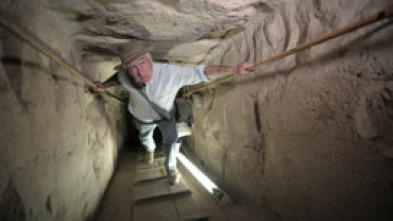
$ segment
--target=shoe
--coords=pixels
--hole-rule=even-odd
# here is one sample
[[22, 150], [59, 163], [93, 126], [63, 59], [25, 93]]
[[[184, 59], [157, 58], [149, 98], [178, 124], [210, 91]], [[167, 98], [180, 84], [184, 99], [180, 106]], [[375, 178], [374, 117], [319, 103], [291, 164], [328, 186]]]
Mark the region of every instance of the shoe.
[[173, 170], [167, 170], [167, 175], [168, 181], [170, 185], [175, 185], [175, 184], [179, 183], [180, 179], [181, 179], [181, 175], [177, 169]]
[[145, 162], [148, 164], [152, 164], [154, 161], [154, 152], [146, 152], [145, 155]]

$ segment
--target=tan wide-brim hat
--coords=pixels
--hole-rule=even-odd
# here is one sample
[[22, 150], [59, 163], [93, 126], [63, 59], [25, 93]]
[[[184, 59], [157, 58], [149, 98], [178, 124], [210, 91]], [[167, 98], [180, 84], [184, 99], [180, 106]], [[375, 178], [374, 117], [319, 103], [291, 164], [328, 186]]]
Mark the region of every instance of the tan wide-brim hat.
[[133, 60], [138, 57], [146, 53], [153, 51], [154, 47], [149, 45], [145, 45], [141, 42], [137, 40], [132, 40], [129, 42], [118, 45], [117, 50], [118, 55], [120, 58], [123, 65], [126, 65]]

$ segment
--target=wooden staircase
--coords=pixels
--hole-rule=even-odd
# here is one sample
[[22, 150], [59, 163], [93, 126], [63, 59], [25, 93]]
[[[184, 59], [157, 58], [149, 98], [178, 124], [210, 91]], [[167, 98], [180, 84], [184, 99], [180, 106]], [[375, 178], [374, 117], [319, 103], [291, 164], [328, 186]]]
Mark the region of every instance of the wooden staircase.
[[207, 213], [203, 211], [196, 201], [190, 189], [182, 179], [178, 184], [170, 186], [166, 178], [166, 173], [164, 165], [164, 157], [156, 158], [152, 164], [148, 164], [143, 161], [143, 154], [138, 154], [134, 184], [133, 204], [132, 213], [133, 221], [174, 221], [209, 220]]

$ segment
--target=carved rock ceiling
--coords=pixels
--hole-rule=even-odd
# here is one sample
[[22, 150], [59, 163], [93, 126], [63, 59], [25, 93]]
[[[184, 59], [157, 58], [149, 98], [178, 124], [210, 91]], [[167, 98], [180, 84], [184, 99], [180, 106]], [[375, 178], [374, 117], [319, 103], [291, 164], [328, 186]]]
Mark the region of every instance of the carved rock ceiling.
[[170, 49], [179, 44], [194, 42], [203, 39], [219, 39], [224, 38], [227, 33], [231, 31], [241, 30], [243, 25], [245, 25], [255, 13], [270, 13], [282, 1], [278, 0], [266, 0], [262, 1], [250, 0], [138, 0], [134, 1], [118, 0], [111, 1], [107, 0], [90, 1], [74, 0], [72, 1], [52, 1], [48, 3], [50, 8], [60, 12], [67, 17], [68, 20], [77, 22], [80, 26], [81, 30], [77, 32], [75, 36], [85, 49], [96, 53], [111, 54], [114, 52], [114, 45], [132, 39], [139, 39], [149, 43], [155, 46], [154, 56], [159, 57], [163, 57]]

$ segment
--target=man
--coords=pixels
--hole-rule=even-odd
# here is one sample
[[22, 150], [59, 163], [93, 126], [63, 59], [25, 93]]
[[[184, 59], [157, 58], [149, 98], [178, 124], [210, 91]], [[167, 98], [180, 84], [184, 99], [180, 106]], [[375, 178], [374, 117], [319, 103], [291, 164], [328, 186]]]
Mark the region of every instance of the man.
[[[154, 159], [154, 151], [156, 147], [153, 137], [153, 132], [157, 125], [162, 134], [163, 140], [163, 149], [165, 153], [165, 165], [168, 176], [168, 182], [173, 185], [179, 182], [181, 176], [178, 171], [176, 165], [176, 158], [179, 152], [181, 140], [178, 136], [175, 119], [175, 114], [174, 101], [179, 90], [182, 86], [197, 84], [204, 81], [206, 82], [229, 72], [239, 75], [251, 74], [246, 69], [252, 65], [248, 63], [243, 63], [236, 66], [199, 65], [192, 67], [188, 67], [154, 62], [150, 53], [154, 47], [144, 45], [140, 42], [132, 39], [132, 41], [119, 45], [117, 51], [122, 63], [122, 67], [118, 69], [117, 73], [104, 82], [95, 82], [96, 86], [96, 90], [104, 90], [109, 87], [121, 84], [126, 89], [130, 92], [130, 97], [128, 107], [129, 111], [133, 115], [136, 126], [139, 131], [139, 138], [147, 152], [145, 158], [146, 162], [152, 163]], [[147, 99], [171, 115], [172, 119], [163, 118]]]

